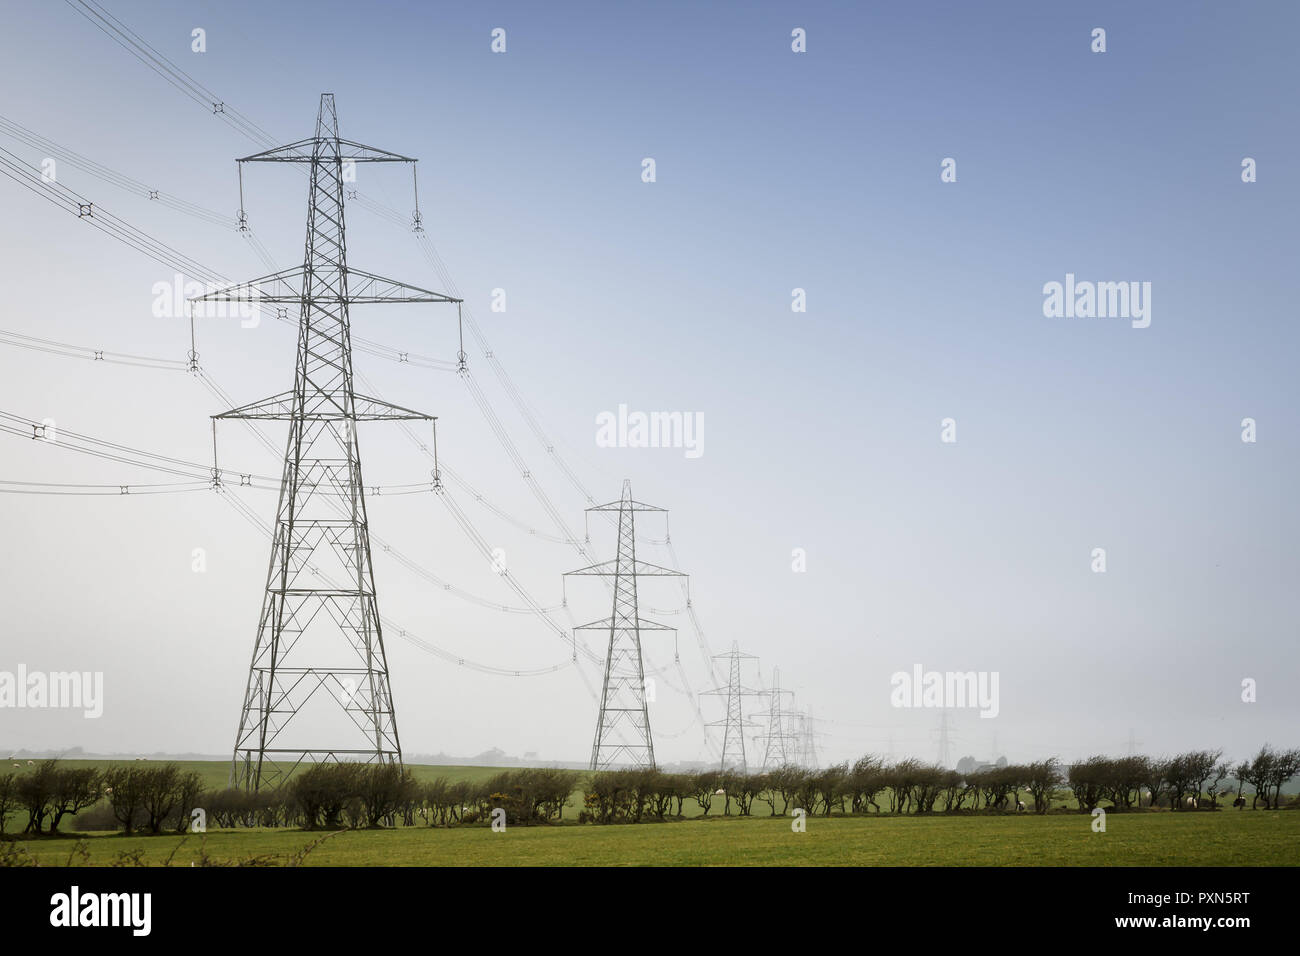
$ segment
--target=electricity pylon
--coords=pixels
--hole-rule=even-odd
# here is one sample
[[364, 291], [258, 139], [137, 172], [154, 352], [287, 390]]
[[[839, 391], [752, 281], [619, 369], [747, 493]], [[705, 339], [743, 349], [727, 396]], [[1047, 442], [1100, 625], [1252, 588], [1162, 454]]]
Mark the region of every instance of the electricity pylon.
[[[251, 302], [266, 305], [295, 304], [301, 309], [293, 390], [213, 416], [214, 444], [217, 419], [284, 419], [290, 423], [265, 593], [231, 765], [231, 785], [253, 790], [279, 785], [304, 761], [354, 760], [401, 764], [401, 751], [375, 588], [356, 422], [380, 420], [435, 420], [427, 415], [354, 392], [349, 305], [386, 302], [461, 303], [459, 299], [349, 268], [345, 257], [344, 184], [359, 162], [415, 163], [414, 159], [339, 138], [333, 93], [321, 96], [314, 137], [237, 160], [245, 162], [285, 162], [310, 164], [304, 265], [217, 290], [194, 300]], [[214, 482], [220, 488], [220, 473], [214, 464]]]
[[805, 711], [798, 711], [793, 716], [792, 730], [798, 741], [797, 762], [799, 766], [809, 769], [817, 769], [819, 762], [815, 739], [819, 732], [814, 729], [813, 723], [814, 719]]
[[948, 711], [943, 709], [940, 716], [940, 726], [938, 732], [938, 765], [947, 770], [951, 764], [950, 728]]
[[746, 722], [743, 713], [743, 696], [759, 696], [762, 692], [744, 686], [741, 682], [741, 660], [758, 660], [754, 656], [739, 651], [737, 642], [733, 641], [731, 649], [728, 653], [714, 655], [714, 659], [728, 661], [728, 683], [726, 687], [714, 688], [701, 693], [726, 696], [726, 714], [723, 720], [709, 722], [709, 726], [724, 726], [724, 735], [720, 766], [721, 771], [737, 767], [743, 775], [748, 772], [744, 740], [744, 730], [758, 725]]
[[648, 711], [641, 639], [641, 631], [671, 631], [675, 629], [638, 617], [637, 578], [645, 576], [686, 576], [682, 573], [637, 560], [635, 553], [635, 512], [667, 512], [665, 509], [635, 501], [631, 496], [630, 481], [624, 480], [620, 501], [589, 508], [587, 512], [618, 512], [618, 549], [616, 558], [567, 574], [575, 576], [614, 577], [611, 617], [580, 626], [576, 630], [598, 630], [609, 634], [602, 693], [593, 745], [590, 770], [605, 770], [620, 766], [651, 769], [656, 765]]
[[767, 732], [755, 738], [765, 742], [762, 770], [765, 771], [793, 763], [797, 750], [798, 736], [790, 731], [790, 719], [796, 715], [785, 709], [782, 699], [786, 696], [793, 698], [793, 691], [780, 689], [779, 668], [774, 668], [773, 672], [772, 686], [764, 693], [769, 696], [768, 723]]

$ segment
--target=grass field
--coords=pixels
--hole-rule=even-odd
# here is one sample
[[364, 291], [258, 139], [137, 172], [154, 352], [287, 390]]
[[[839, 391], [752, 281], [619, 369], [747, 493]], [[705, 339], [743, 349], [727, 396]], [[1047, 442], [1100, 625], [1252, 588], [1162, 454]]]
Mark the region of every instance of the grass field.
[[[803, 833], [793, 833], [790, 818], [772, 818], [766, 805], [756, 803], [753, 817], [719, 817], [717, 805], [709, 817], [664, 823], [602, 826], [575, 824], [576, 808], [566, 812], [566, 824], [510, 828], [499, 834], [484, 826], [343, 831], [320, 842], [302, 861], [308, 866], [423, 865], [801, 865], [1020, 866], [1297, 865], [1300, 861], [1300, 811], [1141, 812], [1108, 814], [1106, 833], [1093, 833], [1091, 816], [1077, 813], [1037, 814], [811, 817]], [[151, 837], [102, 832], [77, 834], [75, 821], [65, 821], [63, 836], [17, 840], [29, 858], [44, 866], [122, 864], [123, 856], [154, 865], [188, 866], [205, 852], [214, 861], [231, 863], [269, 856], [268, 862], [285, 863], [324, 834], [293, 829], [212, 829], [205, 835]], [[501, 768], [412, 766], [418, 778], [487, 779]], [[211, 762], [181, 762], [182, 769], [198, 771], [211, 789], [225, 787], [228, 764]], [[101, 761], [70, 761], [66, 764], [105, 766]], [[88, 857], [73, 850], [83, 843]]]
[[[662, 824], [513, 827], [497, 834], [485, 827], [344, 831], [323, 841], [305, 858], [304, 865], [331, 866], [384, 865], [531, 865], [917, 865], [1076, 865], [1099, 866], [1164, 865], [1294, 865], [1300, 861], [1300, 812], [1226, 811], [1214, 813], [1152, 813], [1110, 814], [1105, 834], [1092, 832], [1087, 814], [1045, 815], [809, 818], [805, 833], [793, 833], [789, 818], [709, 818]], [[211, 830], [206, 837], [87, 835], [90, 865], [108, 865], [124, 850], [141, 849], [145, 863], [160, 864], [175, 850], [172, 865], [188, 866], [204, 848], [211, 857], [232, 862], [253, 855], [278, 854], [286, 858], [322, 835], [296, 830]], [[66, 865], [77, 839], [65, 837], [21, 841], [40, 865]]]

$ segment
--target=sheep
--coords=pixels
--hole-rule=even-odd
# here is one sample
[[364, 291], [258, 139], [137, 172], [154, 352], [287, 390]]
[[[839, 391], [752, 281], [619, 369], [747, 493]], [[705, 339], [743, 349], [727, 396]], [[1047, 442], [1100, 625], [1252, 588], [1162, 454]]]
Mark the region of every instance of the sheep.
[[1188, 809], [1196, 809], [1197, 805], [1197, 801], [1195, 797], [1188, 796], [1186, 800], [1185, 804]]
[[1026, 804], [1022, 801], [1017, 801], [1017, 812], [1022, 812], [1026, 810]]
[[1240, 809], [1246, 805], [1246, 801], [1244, 796], [1237, 796], [1233, 801], [1233, 807]]

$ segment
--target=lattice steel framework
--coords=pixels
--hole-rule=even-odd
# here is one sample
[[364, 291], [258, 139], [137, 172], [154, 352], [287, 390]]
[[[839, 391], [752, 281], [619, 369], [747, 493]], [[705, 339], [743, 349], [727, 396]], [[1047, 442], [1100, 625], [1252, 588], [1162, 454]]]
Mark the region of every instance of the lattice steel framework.
[[774, 668], [771, 687], [763, 693], [769, 698], [767, 718], [768, 724], [766, 734], [759, 735], [757, 739], [764, 741], [764, 752], [762, 770], [765, 771], [793, 763], [798, 750], [798, 736], [790, 730], [793, 713], [786, 709], [783, 702], [786, 697], [793, 699], [793, 692], [781, 689], [779, 668]]
[[748, 688], [741, 683], [741, 666], [743, 660], [757, 660], [755, 656], [740, 652], [737, 642], [733, 641], [731, 649], [728, 653], [714, 655], [714, 659], [728, 661], [728, 683], [726, 687], [714, 688], [701, 693], [712, 695], [726, 695], [726, 715], [722, 720], [709, 722], [709, 726], [724, 726], [724, 735], [720, 766], [721, 770], [738, 769], [743, 773], [748, 773], [744, 736], [745, 730], [758, 725], [746, 721], [743, 714], [743, 696], [761, 696], [761, 691]]
[[294, 389], [213, 417], [219, 419], [284, 419], [290, 423], [265, 593], [232, 760], [230, 784], [252, 790], [279, 785], [304, 761], [352, 760], [401, 764], [401, 751], [375, 588], [356, 422], [376, 420], [435, 420], [430, 416], [354, 392], [349, 305], [363, 303], [461, 303], [455, 298], [347, 267], [343, 185], [351, 163], [416, 161], [340, 138], [333, 94], [322, 93], [314, 137], [243, 158], [237, 162], [292, 162], [310, 164], [305, 256], [303, 266], [211, 292], [195, 299], [296, 304], [301, 308]]
[[641, 641], [641, 631], [670, 631], [675, 629], [638, 617], [637, 578], [647, 576], [668, 576], [685, 577], [683, 573], [637, 560], [635, 550], [635, 512], [665, 512], [667, 510], [633, 500], [629, 481], [624, 480], [621, 501], [589, 508], [587, 512], [618, 512], [618, 549], [616, 558], [567, 574], [577, 576], [613, 577], [613, 603], [611, 616], [576, 628], [606, 632], [609, 636], [602, 694], [590, 765], [591, 770], [603, 770], [617, 767], [654, 768], [655, 760], [647, 703]]
[[799, 766], [810, 769], [818, 769], [819, 761], [816, 744], [816, 738], [819, 733], [814, 726], [814, 719], [805, 711], [799, 711], [794, 714], [792, 727], [798, 740], [798, 751], [797, 762]]

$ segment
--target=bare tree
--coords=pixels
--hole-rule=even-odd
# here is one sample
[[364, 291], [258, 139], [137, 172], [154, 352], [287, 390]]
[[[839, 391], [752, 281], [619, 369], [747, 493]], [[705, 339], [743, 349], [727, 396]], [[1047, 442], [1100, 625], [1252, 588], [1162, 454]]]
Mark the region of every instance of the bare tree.
[[1273, 808], [1277, 810], [1281, 805], [1281, 791], [1284, 784], [1290, 779], [1300, 772], [1300, 749], [1276, 752], [1274, 759], [1272, 771], [1269, 780], [1274, 789]]
[[1227, 761], [1219, 760], [1211, 770], [1206, 782], [1206, 793], [1209, 798], [1211, 809], [1218, 809], [1218, 797], [1221, 793], [1230, 792], [1232, 787], [1223, 788], [1223, 783], [1232, 773], [1231, 765]]
[[1031, 763], [1025, 767], [1025, 785], [1034, 799], [1035, 811], [1041, 814], [1046, 813], [1049, 808], [1054, 791], [1064, 782], [1065, 776], [1059, 761], [1055, 756], [1049, 759]]
[[102, 795], [101, 773], [95, 768], [57, 768], [54, 774], [49, 806], [50, 822], [50, 833], [56, 833], [60, 823], [65, 816], [75, 813], [98, 802]]
[[17, 777], [17, 791], [19, 800], [28, 813], [28, 821], [25, 832], [40, 833], [45, 820], [49, 813], [54, 794], [58, 769], [56, 760], [50, 758], [40, 763], [30, 772]]
[[701, 809], [703, 815], [707, 817], [716, 791], [719, 787], [720, 775], [714, 771], [701, 771], [692, 776], [692, 787], [693, 795]]
[[1252, 760], [1242, 764], [1238, 769], [1239, 776], [1253, 787], [1255, 791], [1251, 809], [1256, 809], [1259, 801], [1263, 800], [1266, 809], [1272, 809], [1270, 797], [1278, 756], [1266, 743]]
[[1149, 806], [1155, 807], [1161, 795], [1165, 791], [1168, 782], [1169, 760], [1165, 758], [1155, 758], [1143, 757], [1140, 771], [1141, 784], [1148, 789], [1150, 801]]
[[7, 818], [21, 807], [23, 803], [20, 799], [15, 775], [11, 773], [0, 776], [0, 834], [4, 833]]

